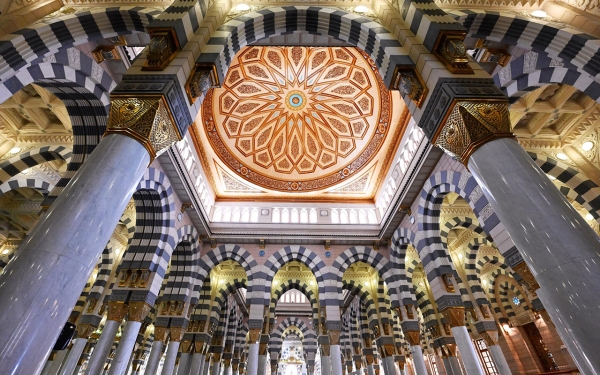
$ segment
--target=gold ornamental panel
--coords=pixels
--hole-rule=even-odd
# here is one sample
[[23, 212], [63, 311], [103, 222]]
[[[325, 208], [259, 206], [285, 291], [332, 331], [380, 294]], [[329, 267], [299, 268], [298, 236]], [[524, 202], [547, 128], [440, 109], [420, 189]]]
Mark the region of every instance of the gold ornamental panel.
[[270, 190], [295, 193], [316, 191], [338, 184], [371, 164], [384, 143], [391, 126], [392, 108], [391, 97], [373, 60], [360, 49], [342, 47], [328, 48], [306, 47], [263, 47], [253, 46], [242, 49], [233, 60], [221, 88], [210, 89], [202, 106], [202, 127], [215, 154], [229, 169], [248, 182]]

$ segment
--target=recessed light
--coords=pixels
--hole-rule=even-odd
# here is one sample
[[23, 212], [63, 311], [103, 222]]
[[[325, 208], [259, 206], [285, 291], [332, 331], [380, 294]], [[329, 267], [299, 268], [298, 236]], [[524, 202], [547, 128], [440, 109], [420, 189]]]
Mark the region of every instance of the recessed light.
[[567, 160], [568, 158], [566, 154], [562, 153], [559, 153], [555, 156], [561, 160]]
[[20, 172], [23, 174], [26, 174], [30, 172], [30, 169], [26, 169]]
[[589, 141], [585, 141], [587, 142], [583, 142], [582, 146], [582, 150], [586, 151], [590, 151], [593, 147], [594, 146], [593, 142]]
[[10, 253], [10, 250], [6, 249], [1, 253], [4, 255], [6, 255]]
[[459, 253], [458, 256], [459, 259], [462, 260], [464, 256], [463, 255], [462, 253]]
[[550, 180], [556, 180], [556, 177], [549, 175], [547, 175]]
[[485, 280], [482, 280], [482, 284], [485, 285], [487, 284], [487, 280], [483, 279]]
[[360, 13], [364, 13], [368, 12], [368, 8], [365, 6], [361, 5], [354, 7], [355, 12]]
[[594, 219], [594, 218], [589, 212], [588, 215], [587, 213], [585, 217], [586, 219], [586, 220], [590, 221]]
[[534, 17], [539, 18], [545, 18], [547, 17], [547, 13], [545, 11], [541, 10], [536, 10], [532, 12], [531, 11], [531, 15]]
[[250, 8], [251, 7], [247, 4], [242, 3], [242, 4], [237, 5], [236, 9], [239, 11], [248, 11]]
[[21, 150], [21, 148], [19, 147], [15, 147], [13, 148], [8, 152], [11, 154], [16, 154], [20, 152]]

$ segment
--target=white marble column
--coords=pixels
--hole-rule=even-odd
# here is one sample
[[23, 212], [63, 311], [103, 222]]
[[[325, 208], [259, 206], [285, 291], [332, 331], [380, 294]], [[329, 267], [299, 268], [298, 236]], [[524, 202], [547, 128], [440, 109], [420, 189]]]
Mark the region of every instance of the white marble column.
[[267, 356], [265, 355], [259, 355], [258, 360], [258, 366], [257, 375], [264, 375], [266, 374], [267, 360]]
[[174, 370], [176, 362], [178, 350], [179, 348], [180, 342], [176, 341], [170, 341], [168, 344], [164, 362], [163, 361], [163, 366], [161, 375], [174, 375]]
[[44, 216], [39, 221], [0, 276], [0, 328], [0, 362], [4, 368], [10, 368], [13, 375], [34, 375], [40, 373], [51, 350], [97, 261], [150, 161], [150, 156], [142, 144], [132, 138], [121, 135], [108, 135], [98, 145]]
[[177, 375], [189, 375], [190, 369], [190, 362], [189, 364], [190, 358], [190, 354], [188, 353], [181, 353], [179, 361], [179, 365], [177, 373]]
[[252, 343], [250, 344], [249, 345], [249, 351], [248, 355], [246, 371], [247, 375], [257, 375], [258, 373], [259, 348], [259, 344], [257, 343]]
[[75, 369], [87, 342], [87, 338], [78, 338], [73, 341], [73, 345], [60, 371], [59, 375], [73, 375]]
[[394, 357], [392, 356], [388, 356], [384, 358], [383, 358], [381, 362], [385, 375], [395, 375], [396, 373], [395, 368]]
[[449, 356], [448, 359], [448, 361], [454, 375], [462, 375], [463, 373], [462, 368], [460, 364], [457, 356]]
[[63, 363], [65, 358], [68, 353], [68, 349], [57, 351], [55, 357], [49, 370], [48, 375], [58, 375]]
[[155, 340], [152, 344], [151, 349], [147, 361], [145, 370], [144, 375], [156, 375], [157, 369], [162, 355], [162, 351], [164, 343], [161, 341]]
[[426, 366], [423, 355], [421, 345], [415, 345], [410, 347], [410, 350], [412, 355], [414, 371], [417, 375], [428, 375]]
[[46, 362], [40, 375], [48, 375], [51, 367], [52, 367], [52, 365], [53, 361], [46, 361]]
[[511, 371], [500, 345], [492, 345], [487, 347], [488, 348], [495, 363], [498, 369], [499, 375], [512, 375]]
[[218, 361], [214, 361], [211, 373], [211, 375], [220, 375], [221, 366], [221, 362], [220, 360]]
[[366, 366], [367, 372], [368, 375], [373, 375], [375, 374], [374, 371], [373, 365], [368, 365]]
[[205, 361], [202, 368], [202, 372], [201, 375], [207, 375], [209, 374], [210, 364], [211, 363], [210, 359], [210, 355], [206, 355], [205, 357]]
[[116, 336], [116, 334], [121, 323], [113, 320], [106, 320], [100, 337], [92, 352], [85, 371], [85, 375], [98, 375], [102, 374], [106, 360], [111, 349]]
[[[321, 356], [321, 375], [331, 375], [331, 357], [329, 356]], [[271, 375], [275, 375], [277, 374], [273, 374]]]
[[454, 337], [464, 365], [467, 375], [486, 375], [482, 367], [477, 353], [469, 335], [467, 328], [464, 326], [458, 326], [450, 328]]
[[111, 365], [108, 375], [124, 375], [129, 364], [140, 328], [142, 323], [140, 322], [129, 320], [126, 324], [114, 357], [111, 363]]
[[561, 321], [569, 332], [568, 336], [560, 336], [570, 352], [578, 351], [593, 373], [600, 373], [600, 357], [597, 353], [600, 346], [600, 336], [590, 333], [600, 331], [597, 307], [600, 303], [600, 295], [594, 286], [600, 285], [600, 263], [598, 259], [598, 237], [595, 232], [559, 191], [516, 141], [511, 139], [497, 139], [483, 145], [473, 153], [468, 163], [469, 168], [541, 287], [539, 296], [542, 303], [550, 302], [553, 308], [547, 310], [553, 321]]
[[190, 370], [190, 375], [201, 375], [202, 367], [205, 361], [205, 357], [203, 354], [199, 353], [194, 353], [192, 356]]
[[330, 348], [331, 359], [331, 363], [332, 375], [341, 374], [342, 374], [342, 362], [340, 345], [331, 345]]
[[231, 375], [232, 373], [232, 367], [230, 366], [223, 368], [223, 375]]
[[398, 366], [400, 373], [400, 375], [406, 375], [406, 364], [405, 364], [401, 366]]
[[450, 363], [449, 357], [443, 357], [442, 360], [446, 374], [447, 375], [454, 375], [454, 371]]

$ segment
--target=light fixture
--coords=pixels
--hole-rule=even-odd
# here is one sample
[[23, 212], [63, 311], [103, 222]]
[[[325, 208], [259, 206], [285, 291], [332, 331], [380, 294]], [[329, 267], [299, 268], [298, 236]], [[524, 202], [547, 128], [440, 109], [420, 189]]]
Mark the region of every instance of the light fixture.
[[559, 153], [555, 156], [561, 160], [567, 160], [568, 158], [566, 154], [562, 153]]
[[310, 286], [314, 286], [314, 281], [311, 280], [309, 283]]
[[547, 13], [545, 11], [541, 10], [536, 10], [532, 12], [531, 11], [531, 15], [536, 18], [540, 18], [542, 19], [547, 17]]
[[367, 281], [363, 284], [367, 287], [370, 285], [368, 281]]
[[593, 220], [594, 219], [593, 214], [592, 216], [589, 212], [587, 215], [586, 213], [585, 219], [589, 221]]
[[251, 7], [247, 4], [241, 3], [243, 4], [238, 4], [236, 8], [237, 11], [248, 11], [250, 8]]
[[422, 286], [423, 288], [424, 284], [423, 282], [419, 282], [419, 284], [418, 284], [421, 288]]
[[487, 281], [485, 278], [483, 281], [482, 279], [482, 284], [485, 285], [487, 285]]
[[276, 279], [274, 282], [274, 285], [278, 285], [279, 283], [278, 279], [277, 281]]
[[593, 147], [594, 146], [593, 142], [589, 141], [586, 141], [585, 143], [584, 141], [581, 147], [583, 151], [590, 151]]
[[510, 328], [511, 328], [509, 324], [508, 323], [504, 323], [503, 326], [504, 330], [506, 331]]
[[458, 256], [459, 259], [462, 260], [464, 256], [463, 255], [462, 253], [459, 253]]
[[363, 5], [359, 5], [354, 8], [355, 12], [360, 13], [364, 13], [368, 12], [368, 8], [367, 7]]
[[547, 175], [550, 180], [556, 180], [556, 177], [549, 175]]
[[12, 154], [16, 154], [20, 152], [21, 150], [21, 148], [19, 147], [15, 147], [11, 149], [10, 149], [9, 153]]
[[26, 169], [20, 172], [23, 174], [26, 174], [30, 172], [30, 169]]
[[6, 249], [2, 252], [2, 255], [6, 255], [10, 253], [10, 250]]

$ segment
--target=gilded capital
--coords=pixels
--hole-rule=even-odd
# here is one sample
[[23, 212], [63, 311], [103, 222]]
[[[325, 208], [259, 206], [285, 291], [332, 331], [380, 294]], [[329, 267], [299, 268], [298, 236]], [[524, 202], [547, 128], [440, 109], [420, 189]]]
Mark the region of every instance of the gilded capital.
[[456, 327], [465, 325], [465, 311], [464, 307], [449, 307], [440, 312], [446, 320], [450, 327]]
[[330, 329], [328, 333], [329, 334], [330, 344], [333, 345], [339, 345], [340, 331], [338, 330], [332, 330]]
[[267, 353], [267, 343], [260, 343], [259, 346], [259, 355], [266, 355]]
[[132, 321], [141, 322], [144, 320], [151, 310], [153, 308], [148, 303], [139, 301], [141, 302], [131, 302], [129, 308], [129, 315], [128, 320]]
[[171, 327], [170, 330], [170, 336], [171, 340], [176, 342], [180, 342], [184, 335], [186, 331], [183, 327]]
[[97, 327], [93, 326], [89, 324], [79, 324], [77, 327], [77, 336], [78, 338], [82, 338], [89, 339], [92, 334], [96, 329]]
[[120, 322], [124, 319], [128, 312], [128, 305], [121, 301], [108, 301], [108, 312], [107, 319], [115, 321]]
[[322, 344], [321, 347], [321, 355], [324, 356], [330, 356], [330, 345], [328, 344]]
[[483, 339], [488, 347], [491, 346], [496, 345], [498, 344], [499, 334], [498, 336], [498, 331], [486, 331], [480, 334]]
[[418, 331], [409, 331], [404, 333], [405, 335], [406, 340], [409, 342], [410, 346], [413, 346], [420, 345], [420, 332]]
[[394, 348], [393, 344], [385, 344], [380, 346], [380, 354], [381, 358], [386, 358], [394, 355]]
[[152, 160], [175, 142], [181, 140], [181, 135], [164, 96], [156, 95], [157, 96], [139, 97], [127, 97], [115, 96], [111, 97], [111, 106], [106, 134], [123, 134], [133, 138], [140, 142], [148, 151]]
[[523, 261], [517, 265], [512, 267], [514, 271], [518, 273], [527, 284], [531, 293], [534, 297], [537, 296], [536, 290], [540, 288], [540, 286], [527, 264]]
[[261, 333], [261, 329], [259, 328], [254, 328], [249, 330], [249, 342], [250, 344], [254, 344], [257, 343]]
[[479, 147], [492, 140], [500, 138], [513, 138], [508, 108], [508, 102], [501, 100], [496, 101], [474, 100], [458, 100], [452, 104], [432, 141], [436, 145], [465, 165], [467, 165], [469, 158]]

